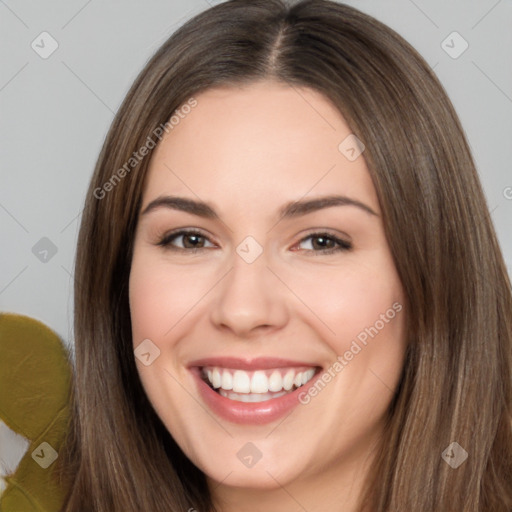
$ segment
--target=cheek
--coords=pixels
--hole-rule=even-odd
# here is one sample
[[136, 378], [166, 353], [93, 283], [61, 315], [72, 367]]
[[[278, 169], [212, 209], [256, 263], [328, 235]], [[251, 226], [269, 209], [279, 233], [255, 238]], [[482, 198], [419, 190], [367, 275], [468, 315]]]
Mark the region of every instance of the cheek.
[[[317, 317], [314, 321], [317, 331], [330, 350], [330, 358], [321, 380], [325, 383], [317, 385], [318, 393], [312, 389], [302, 396], [303, 403], [312, 403], [318, 414], [327, 415], [331, 424], [342, 425], [346, 436], [355, 440], [361, 432], [373, 428], [385, 412], [400, 378], [406, 348], [405, 323], [406, 314], [401, 284], [393, 266], [382, 259], [370, 266], [348, 265], [339, 271], [306, 276], [298, 289], [304, 301]], [[328, 391], [323, 393], [324, 384]]]
[[385, 261], [370, 266], [350, 265], [336, 270], [328, 269], [324, 271], [306, 273], [297, 283], [295, 290], [304, 303], [316, 318], [315, 322], [322, 335], [336, 354], [341, 354], [349, 349], [352, 341], [358, 339], [363, 343], [373, 338], [377, 330], [380, 338], [388, 337], [399, 341], [401, 335], [403, 311], [403, 296], [400, 283], [394, 268]]
[[[148, 366], [136, 361], [139, 378], [151, 404], [170, 432], [179, 439], [183, 439], [188, 425], [200, 414], [195, 403], [190, 404], [190, 396], [183, 384], [185, 378], [176, 358], [177, 343], [187, 327], [185, 322], [180, 322], [197, 300], [198, 287], [188, 286], [186, 278], [182, 272], [169, 272], [168, 266], [153, 260], [149, 255], [136, 253], [133, 258], [129, 282], [129, 292], [133, 345], [135, 349], [146, 339], [151, 340], [161, 352]], [[169, 333], [177, 323], [178, 327]]]
[[129, 285], [130, 309], [134, 342], [140, 341], [139, 338], [160, 338], [180, 320], [200, 298], [205, 292], [207, 279], [193, 275], [189, 272], [185, 273], [175, 269], [171, 271], [165, 263], [153, 261], [149, 258], [139, 258], [135, 255], [132, 264]]
[[147, 272], [138, 266], [134, 265], [131, 272], [129, 289], [130, 307], [134, 344], [136, 344], [145, 338], [155, 339], [158, 332], [157, 328], [165, 317], [164, 310], [167, 297], [163, 296], [163, 290], [159, 290], [155, 288], [154, 272]]

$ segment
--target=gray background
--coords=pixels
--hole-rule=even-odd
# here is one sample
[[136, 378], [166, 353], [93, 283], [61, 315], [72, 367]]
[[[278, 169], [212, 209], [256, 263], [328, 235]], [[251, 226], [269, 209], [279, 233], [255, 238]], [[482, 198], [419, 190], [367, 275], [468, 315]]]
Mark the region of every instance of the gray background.
[[[0, 310], [26, 314], [45, 322], [68, 343], [72, 343], [72, 307], [74, 253], [82, 205], [88, 183], [99, 151], [115, 112], [135, 77], [148, 59], [176, 28], [189, 18], [217, 2], [156, 0], [149, 1], [83, 0], [42, 2], [31, 0], [0, 0], [1, 67], [0, 74], [1, 185], [0, 190]], [[397, 31], [421, 53], [442, 81], [460, 117], [473, 151], [508, 267], [512, 274], [512, 171], [512, 0], [386, 0], [354, 0], [346, 2], [376, 17]], [[46, 30], [58, 44], [57, 50], [44, 60], [31, 45], [41, 52], [51, 49], [51, 39], [39, 35]], [[455, 59], [444, 50], [457, 54], [463, 48], [464, 40], [449, 35], [457, 31], [470, 47]]]

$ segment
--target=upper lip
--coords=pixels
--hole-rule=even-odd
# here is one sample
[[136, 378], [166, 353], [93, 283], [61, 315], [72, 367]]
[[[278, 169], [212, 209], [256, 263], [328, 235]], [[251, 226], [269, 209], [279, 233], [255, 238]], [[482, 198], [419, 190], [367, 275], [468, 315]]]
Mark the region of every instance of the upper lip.
[[209, 358], [204, 358], [192, 361], [188, 366], [189, 368], [196, 367], [214, 366], [218, 367], [251, 371], [262, 369], [268, 369], [290, 367], [316, 367], [320, 365], [314, 363], [301, 361], [291, 360], [281, 358], [269, 357], [260, 357], [251, 359], [247, 359], [231, 357], [211, 357]]

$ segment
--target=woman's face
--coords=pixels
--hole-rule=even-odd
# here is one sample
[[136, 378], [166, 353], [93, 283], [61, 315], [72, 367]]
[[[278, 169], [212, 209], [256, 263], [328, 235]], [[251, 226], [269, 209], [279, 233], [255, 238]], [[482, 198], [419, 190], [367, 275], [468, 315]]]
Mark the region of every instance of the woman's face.
[[136, 236], [130, 278], [130, 307], [137, 368], [146, 393], [160, 418], [185, 453], [209, 478], [210, 484], [224, 487], [305, 489], [313, 482], [326, 482], [325, 475], [363, 469], [382, 429], [384, 416], [399, 380], [406, 343], [404, 337], [405, 309], [403, 292], [384, 233], [378, 199], [363, 156], [343, 118], [325, 97], [307, 88], [298, 89], [271, 82], [258, 82], [248, 86], [211, 89], [195, 97], [197, 105], [189, 109], [155, 149], [146, 181]]

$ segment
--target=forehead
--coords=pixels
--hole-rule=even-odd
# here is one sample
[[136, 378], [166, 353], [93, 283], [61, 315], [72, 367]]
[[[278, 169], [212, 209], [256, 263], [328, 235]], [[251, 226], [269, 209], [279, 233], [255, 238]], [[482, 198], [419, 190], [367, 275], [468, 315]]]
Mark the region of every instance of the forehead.
[[261, 206], [270, 206], [270, 202], [283, 202], [309, 195], [322, 195], [336, 192], [355, 196], [378, 209], [376, 194], [363, 155], [351, 162], [338, 147], [353, 133], [335, 106], [323, 95], [311, 89], [264, 81], [242, 86], [234, 86], [210, 89], [196, 96], [196, 106], [190, 109], [161, 141], [153, 153], [145, 188], [145, 203], [164, 193], [193, 195], [216, 202], [228, 202], [247, 210], [249, 201], [256, 201]]

